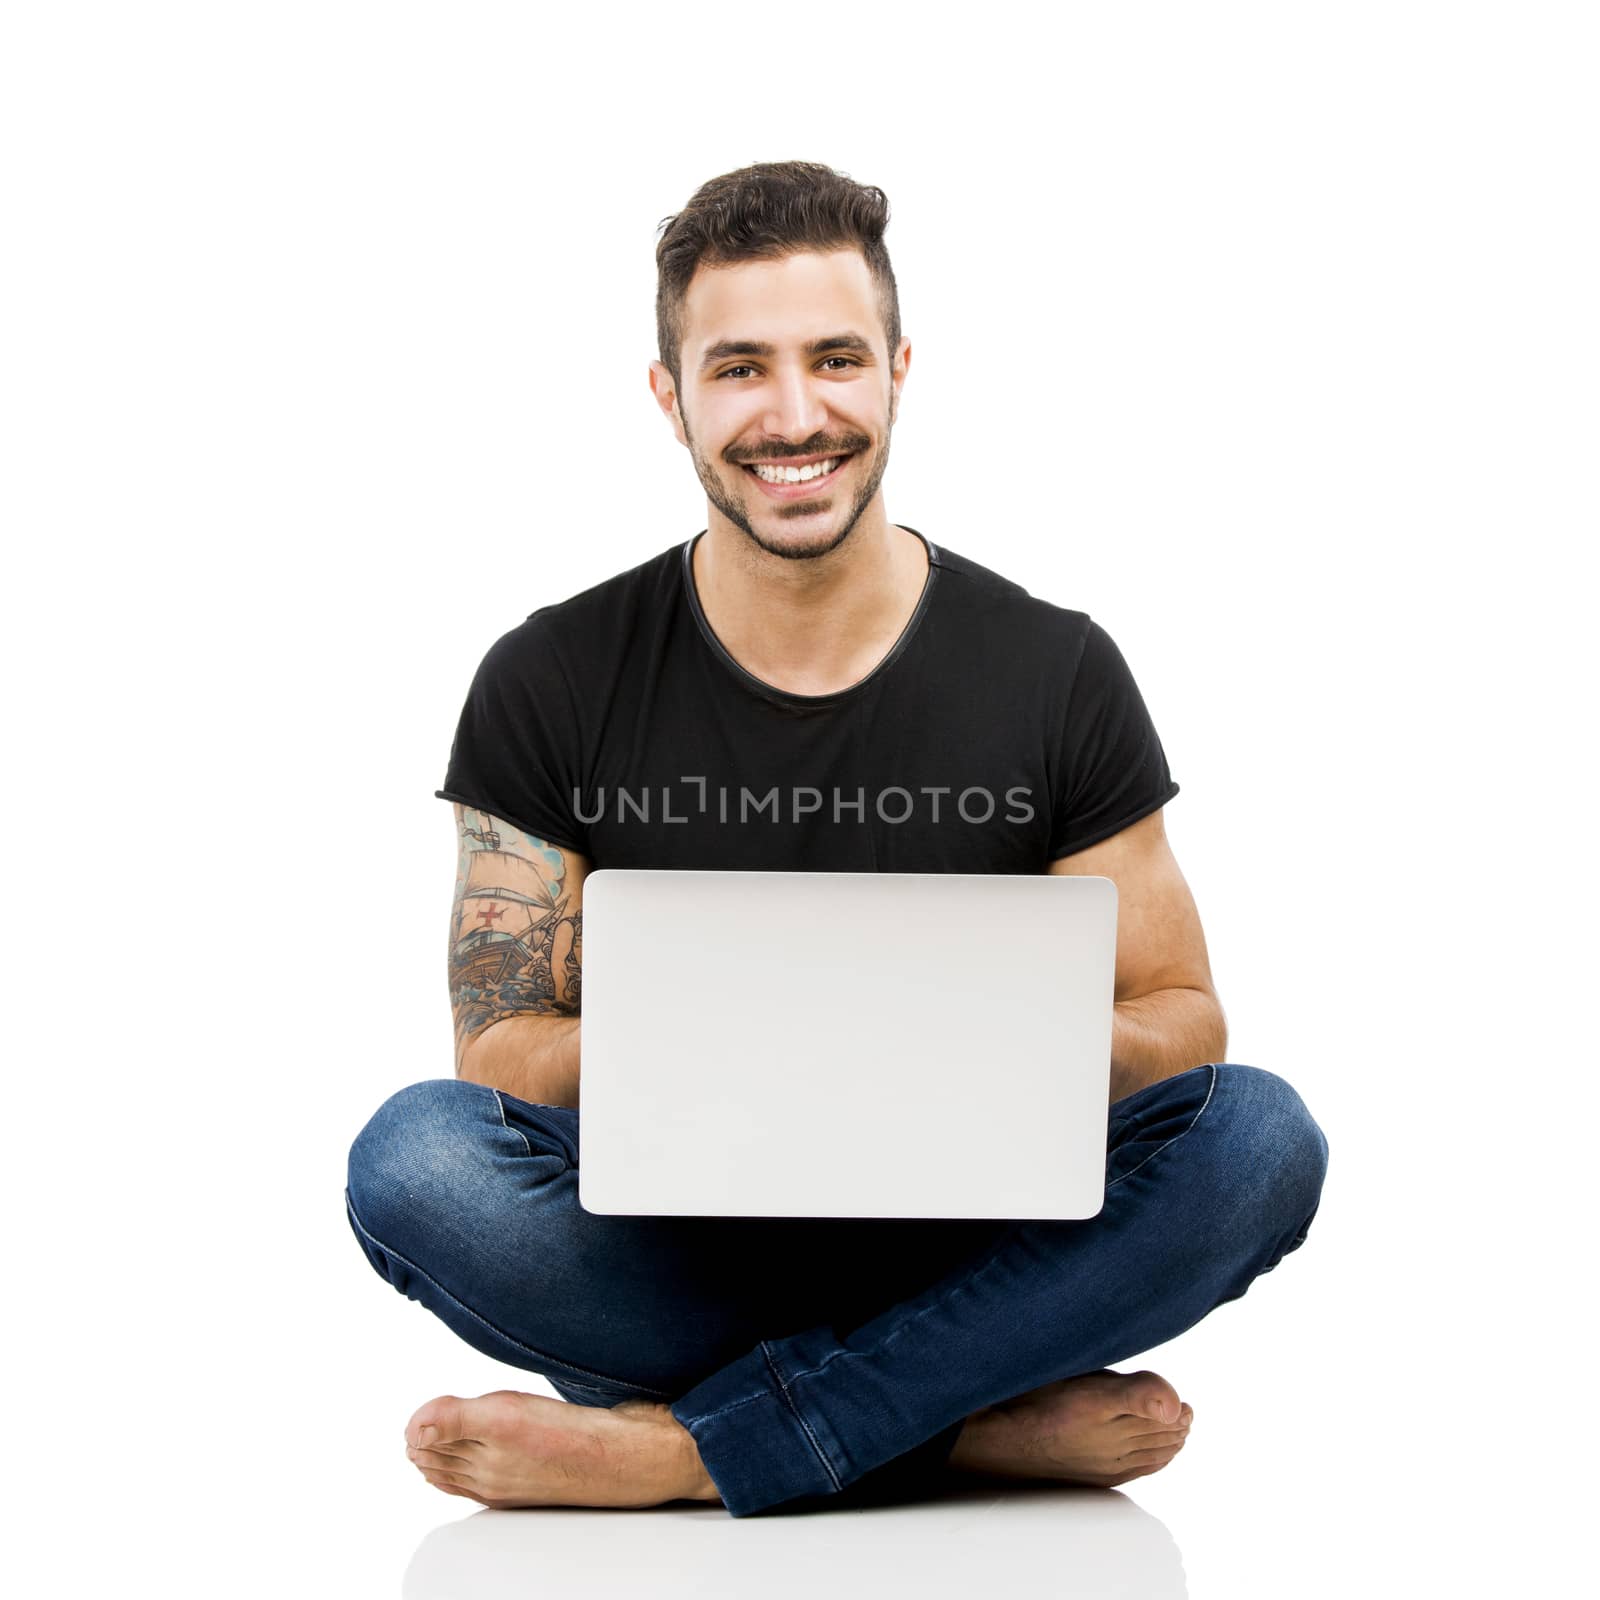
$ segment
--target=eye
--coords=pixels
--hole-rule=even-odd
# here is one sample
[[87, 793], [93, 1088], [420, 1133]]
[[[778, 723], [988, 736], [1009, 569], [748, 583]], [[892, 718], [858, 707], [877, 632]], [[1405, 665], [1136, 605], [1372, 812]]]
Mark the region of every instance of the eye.
[[[717, 381], [728, 378], [732, 378], [741, 373], [754, 373], [754, 367], [747, 364], [740, 364], [725, 370], [717, 375]], [[823, 358], [822, 366], [827, 367], [830, 362], [837, 362], [847, 367], [860, 367], [863, 363], [852, 357], [836, 355]]]

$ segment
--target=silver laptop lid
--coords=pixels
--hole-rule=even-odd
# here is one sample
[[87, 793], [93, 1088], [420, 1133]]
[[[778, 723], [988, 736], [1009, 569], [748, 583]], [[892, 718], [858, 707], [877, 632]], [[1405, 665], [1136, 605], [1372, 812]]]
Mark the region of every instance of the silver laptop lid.
[[1103, 1206], [1117, 910], [1116, 885], [1102, 876], [596, 870], [584, 881], [579, 1200], [587, 1211], [612, 1214], [1081, 1220]]

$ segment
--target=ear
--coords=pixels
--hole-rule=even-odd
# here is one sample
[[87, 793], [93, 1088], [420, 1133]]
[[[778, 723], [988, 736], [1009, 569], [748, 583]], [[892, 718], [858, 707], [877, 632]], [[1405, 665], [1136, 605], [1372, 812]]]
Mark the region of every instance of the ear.
[[649, 363], [649, 383], [656, 402], [670, 422], [678, 442], [687, 448], [688, 444], [677, 402], [676, 387], [670, 372], [661, 361], [656, 360]]
[[890, 419], [892, 424], [897, 412], [900, 393], [904, 385], [908, 371], [911, 357], [911, 343], [908, 337], [902, 337], [897, 348], [891, 367]]

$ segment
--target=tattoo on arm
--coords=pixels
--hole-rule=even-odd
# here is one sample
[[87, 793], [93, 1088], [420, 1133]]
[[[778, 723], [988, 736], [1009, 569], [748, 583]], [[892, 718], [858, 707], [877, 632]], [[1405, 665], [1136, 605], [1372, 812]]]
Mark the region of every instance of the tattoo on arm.
[[581, 1012], [581, 900], [564, 881], [567, 865], [560, 849], [502, 820], [458, 805], [459, 847], [449, 955], [449, 975], [458, 1060], [469, 1038], [493, 1023], [515, 1015], [578, 1016]]

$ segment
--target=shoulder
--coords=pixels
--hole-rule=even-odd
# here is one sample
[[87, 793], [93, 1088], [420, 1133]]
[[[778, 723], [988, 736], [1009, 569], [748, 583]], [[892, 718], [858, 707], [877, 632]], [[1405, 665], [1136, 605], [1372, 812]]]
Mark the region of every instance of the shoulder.
[[1010, 647], [1027, 655], [1037, 650], [1053, 668], [1065, 661], [1068, 668], [1075, 667], [1096, 624], [1086, 612], [1036, 597], [1019, 583], [974, 560], [940, 545], [934, 548], [946, 610], [983, 625], [984, 631], [1005, 637]]
[[487, 653], [501, 669], [546, 669], [555, 664], [574, 674], [597, 655], [609, 655], [636, 633], [641, 618], [671, 604], [681, 579], [682, 544], [676, 544], [643, 562], [592, 585], [567, 598], [542, 605], [496, 640]]
[[642, 606], [654, 605], [680, 588], [684, 545], [680, 541], [631, 568], [600, 581], [562, 601], [542, 606], [528, 620], [543, 619], [544, 627], [556, 636], [574, 633]]

